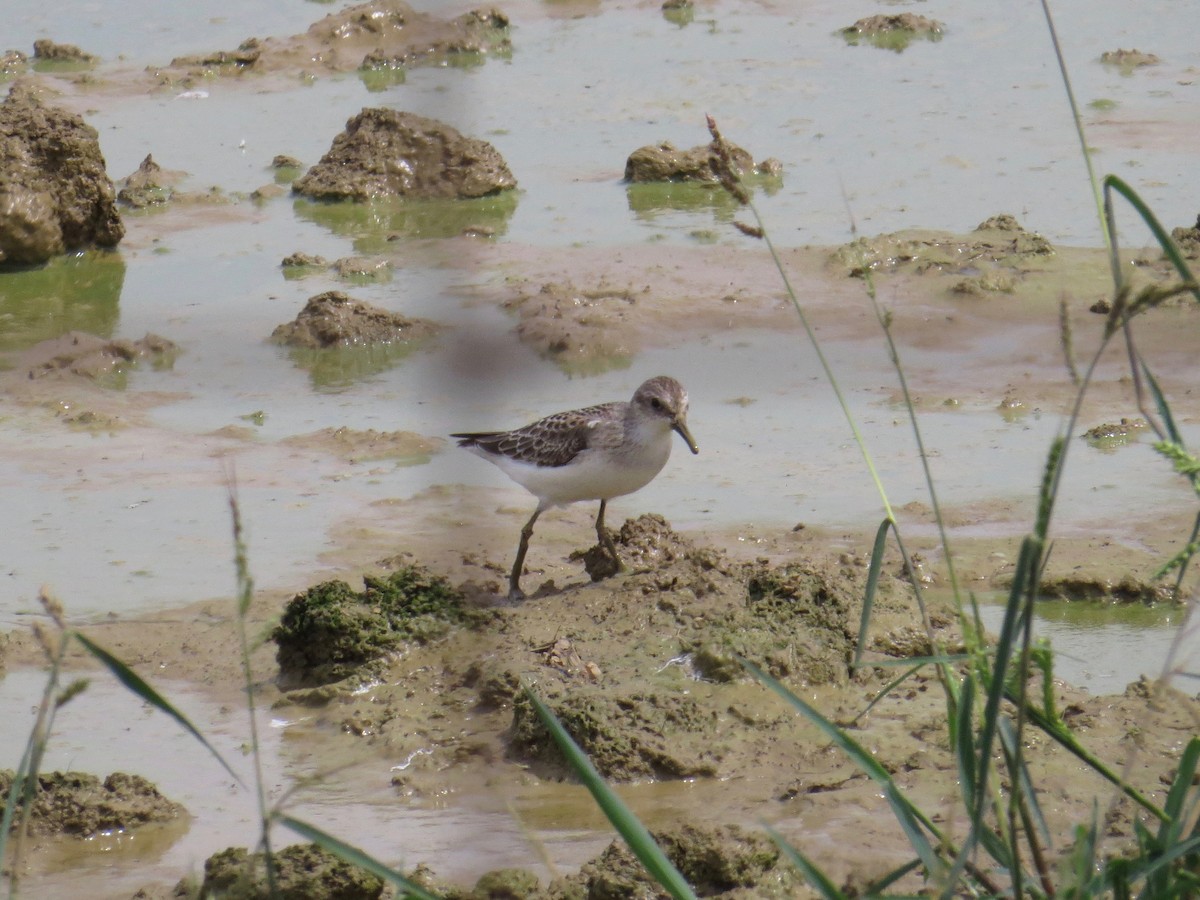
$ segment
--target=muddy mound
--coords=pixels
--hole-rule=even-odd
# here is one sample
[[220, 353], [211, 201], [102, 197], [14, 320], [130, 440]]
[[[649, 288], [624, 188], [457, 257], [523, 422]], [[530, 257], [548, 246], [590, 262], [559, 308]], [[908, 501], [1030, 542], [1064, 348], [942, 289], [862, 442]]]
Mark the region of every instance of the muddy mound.
[[113, 247], [124, 237], [124, 228], [116, 208], [114, 186], [108, 175], [95, 130], [74, 114], [41, 104], [34, 86], [26, 82], [16, 82], [0, 107], [0, 264], [39, 264], [61, 253], [93, 246]]
[[170, 65], [198, 76], [319, 68], [325, 71], [347, 72], [359, 69], [397, 68], [444, 64], [510, 50], [507, 16], [495, 9], [476, 9], [449, 20], [415, 10], [402, 0], [374, 0], [329, 15], [310, 26], [306, 33], [282, 38], [247, 38], [235, 50], [221, 50], [175, 58]]
[[76, 376], [115, 386], [127, 372], [141, 362], [148, 362], [157, 367], [170, 366], [178, 349], [172, 341], [150, 333], [138, 340], [121, 339], [109, 340], [82, 332], [69, 332], [61, 337], [40, 343], [19, 357], [19, 367], [25, 370], [29, 379], [52, 377]]
[[[92, 774], [73, 772], [51, 772], [39, 774], [29, 821], [31, 834], [42, 836], [65, 835], [82, 838], [90, 838], [102, 833], [123, 832], [147, 823], [168, 821], [187, 814], [182, 806], [163, 797], [152, 783], [139, 776], [115, 772], [102, 781]], [[13, 770], [0, 771], [0, 805], [6, 802], [15, 777]]]
[[294, 347], [316, 349], [338, 346], [349, 347], [412, 341], [430, 336], [436, 330], [433, 324], [424, 320], [410, 318], [355, 300], [339, 291], [330, 291], [310, 298], [294, 322], [278, 325], [270, 336], [275, 342]]
[[943, 233], [920, 231], [895, 232], [871, 238], [861, 237], [833, 251], [829, 258], [831, 266], [842, 270], [851, 277], [863, 278], [869, 270], [874, 273], [912, 272], [917, 274], [936, 273], [966, 277], [969, 283], [958, 282], [951, 288], [955, 293], [970, 294], [985, 291], [1011, 291], [1028, 269], [1055, 252], [1053, 245], [1041, 235], [1024, 229], [1012, 215], [1003, 214], [986, 219], [970, 234], [962, 237]]
[[152, 155], [148, 154], [136, 170], [123, 180], [117, 198], [119, 202], [132, 208], [139, 209], [169, 203], [174, 193], [174, 188], [184, 176], [184, 173], [166, 171], [152, 159]]
[[412, 199], [458, 199], [479, 198], [515, 188], [517, 182], [497, 150], [488, 142], [464, 136], [454, 128], [432, 119], [390, 109], [367, 108], [348, 122], [345, 131], [338, 135], [321, 161], [293, 183], [293, 192], [317, 200], [368, 200], [374, 197], [392, 195]]
[[[780, 859], [779, 850], [765, 837], [735, 826], [687, 825], [653, 833], [654, 840], [698, 896], [718, 898], [791, 898], [799, 895], [803, 881], [791, 866]], [[479, 898], [530, 898], [534, 900], [614, 900], [618, 898], [655, 898], [667, 896], [623, 842], [618, 840], [583, 865], [577, 874], [556, 879], [543, 889], [534, 873], [520, 869], [500, 869], [482, 875], [472, 890], [441, 883], [429, 870], [420, 868], [409, 876], [417, 883], [448, 900], [475, 900]]]
[[[659, 182], [699, 182], [717, 184], [720, 180], [714, 171], [711, 161], [715, 152], [712, 144], [697, 146], [688, 150], [680, 150], [668, 141], [655, 145], [647, 145], [633, 151], [627, 159], [624, 174], [625, 181], [632, 183]], [[749, 152], [733, 144], [728, 144], [731, 162], [738, 175], [752, 174], [778, 176], [782, 173], [782, 164], [772, 157], [755, 164]]]
[[442, 578], [417, 567], [403, 567], [385, 577], [365, 576], [363, 591], [355, 591], [342, 580], [321, 583], [290, 600], [279, 623], [270, 636], [276, 644], [281, 679], [286, 683], [317, 685], [344, 679], [365, 665], [399, 649], [405, 643], [423, 643], [446, 634], [452, 627], [479, 622], [482, 614], [463, 605], [463, 597]]
[[[273, 894], [267, 877], [264, 853], [251, 854], [243, 848], [230, 848], [212, 855], [204, 863], [204, 878], [198, 897], [221, 897], [230, 900], [266, 900], [272, 896], [310, 900], [373, 900], [382, 896], [384, 884], [380, 878], [346, 862], [315, 844], [289, 846], [273, 854], [276, 890]], [[175, 896], [192, 896], [186, 878], [178, 886]]]

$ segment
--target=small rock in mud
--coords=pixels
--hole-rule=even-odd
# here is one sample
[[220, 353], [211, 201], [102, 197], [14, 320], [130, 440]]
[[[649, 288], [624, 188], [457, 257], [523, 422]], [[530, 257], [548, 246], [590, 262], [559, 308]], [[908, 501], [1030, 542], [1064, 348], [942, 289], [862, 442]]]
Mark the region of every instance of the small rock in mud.
[[0, 106], [0, 266], [38, 264], [63, 253], [92, 246], [115, 247], [125, 234], [117, 208], [115, 187], [107, 174], [96, 131], [76, 115], [42, 104], [34, 84], [17, 80]]
[[320, 162], [293, 183], [293, 192], [318, 201], [347, 200], [366, 201], [375, 197], [392, 195], [412, 199], [463, 199], [484, 197], [515, 188], [517, 183], [498, 151], [489, 142], [467, 137], [446, 124], [414, 114], [389, 109], [367, 108], [349, 121]]
[[1113, 51], [1106, 51], [1101, 54], [1100, 61], [1105, 64], [1116, 66], [1127, 72], [1137, 68], [1156, 65], [1162, 61], [1156, 54], [1142, 52], [1136, 49], [1118, 49]]
[[82, 332], [70, 332], [61, 337], [38, 344], [20, 357], [20, 367], [27, 369], [29, 379], [37, 379], [55, 375], [70, 374], [94, 380], [100, 380], [123, 375], [142, 360], [150, 360], [156, 367], [170, 366], [178, 347], [171, 340], [149, 333], [137, 341], [123, 339], [109, 340]]
[[287, 155], [279, 154], [272, 159], [271, 166], [274, 170], [285, 169], [298, 169], [303, 167], [303, 163], [299, 160], [293, 157]]
[[153, 160], [152, 155], [148, 154], [135, 172], [124, 179], [117, 195], [118, 201], [130, 207], [139, 209], [168, 203], [172, 198], [174, 187], [185, 175], [180, 172], [167, 172]]
[[1087, 430], [1083, 436], [1091, 445], [1103, 449], [1107, 449], [1122, 445], [1136, 439], [1137, 435], [1148, 427], [1148, 423], [1141, 417], [1131, 419], [1124, 417], [1117, 423], [1104, 423]]
[[412, 341], [430, 336], [436, 331], [436, 325], [425, 320], [408, 318], [353, 299], [337, 290], [311, 297], [293, 322], [279, 325], [271, 335], [273, 341], [295, 347], [317, 349], [338, 346], [360, 346]]
[[366, 664], [382, 658], [406, 642], [424, 643], [442, 635], [455, 626], [477, 624], [485, 615], [464, 605], [462, 595], [443, 578], [416, 566], [406, 566], [384, 577], [365, 575], [363, 591], [355, 591], [343, 581], [327, 581], [293, 597], [270, 638], [276, 643], [281, 679], [289, 685], [317, 685], [344, 679]]
[[[348, 863], [316, 844], [297, 844], [275, 851], [273, 855], [275, 891], [271, 890], [265, 867], [265, 856], [262, 852], [251, 854], [243, 848], [229, 848], [212, 855], [205, 862], [203, 883], [199, 891], [199, 897], [220, 897], [232, 900], [265, 900], [270, 897], [322, 900], [351, 900], [375, 900], [383, 895], [384, 882], [372, 873]], [[186, 878], [177, 887], [175, 896], [192, 896]]]
[[[39, 774], [30, 817], [31, 834], [42, 836], [64, 835], [81, 838], [91, 838], [103, 833], [124, 832], [146, 823], [169, 821], [187, 814], [182, 806], [162, 796], [153, 784], [140, 776], [117, 772], [110, 775], [102, 781], [94, 775], [77, 772], [51, 772]], [[0, 774], [0, 807], [6, 802], [13, 783], [13, 770], [2, 770]]]
[[82, 50], [77, 46], [69, 44], [60, 44], [48, 39], [39, 39], [34, 42], [34, 57], [41, 60], [64, 61], [85, 62], [90, 63], [96, 60], [95, 56]]
[[[680, 150], [667, 141], [656, 145], [648, 145], [637, 149], [628, 156], [623, 179], [629, 183], [664, 182], [700, 182], [714, 184], [720, 183], [711, 161], [715, 153], [714, 144], [701, 145], [688, 150]], [[756, 164], [749, 153], [740, 147], [727, 143], [735, 173], [739, 175], [757, 174], [778, 177], [782, 172], [782, 164], [772, 157]]]

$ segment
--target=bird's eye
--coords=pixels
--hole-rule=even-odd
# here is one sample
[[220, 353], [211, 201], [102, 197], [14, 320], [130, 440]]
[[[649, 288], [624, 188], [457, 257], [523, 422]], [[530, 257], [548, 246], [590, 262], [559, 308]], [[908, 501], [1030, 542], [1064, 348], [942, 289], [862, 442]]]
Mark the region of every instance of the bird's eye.
[[655, 398], [651, 398], [650, 402], [651, 408], [657, 411], [662, 409], [663, 407], [662, 401], [656, 397]]

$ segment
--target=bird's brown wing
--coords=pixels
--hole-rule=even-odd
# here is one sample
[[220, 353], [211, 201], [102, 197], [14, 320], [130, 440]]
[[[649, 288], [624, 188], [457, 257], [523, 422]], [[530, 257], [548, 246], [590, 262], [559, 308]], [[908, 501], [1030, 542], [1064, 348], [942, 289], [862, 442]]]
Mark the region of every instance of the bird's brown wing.
[[542, 466], [556, 467], [568, 464], [582, 451], [590, 447], [596, 424], [605, 420], [612, 403], [554, 414], [518, 429], [502, 432], [458, 433], [451, 436], [459, 439], [459, 447], [478, 447], [490, 453]]

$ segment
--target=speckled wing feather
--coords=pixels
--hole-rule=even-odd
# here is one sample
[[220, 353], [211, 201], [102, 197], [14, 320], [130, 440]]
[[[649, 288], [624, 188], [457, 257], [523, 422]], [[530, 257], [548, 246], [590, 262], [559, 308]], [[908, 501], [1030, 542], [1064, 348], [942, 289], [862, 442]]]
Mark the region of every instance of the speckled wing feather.
[[490, 453], [541, 466], [558, 467], [570, 463], [578, 453], [592, 446], [597, 436], [597, 427], [621, 418], [613, 415], [625, 403], [608, 403], [580, 409], [557, 413], [515, 430], [502, 432], [466, 433], [453, 434], [461, 447], [478, 447]]

